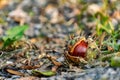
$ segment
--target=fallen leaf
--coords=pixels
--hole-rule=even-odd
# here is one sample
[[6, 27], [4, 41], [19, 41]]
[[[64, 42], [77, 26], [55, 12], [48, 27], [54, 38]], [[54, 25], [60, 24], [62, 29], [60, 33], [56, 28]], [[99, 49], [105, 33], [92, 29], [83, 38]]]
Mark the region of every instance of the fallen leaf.
[[41, 77], [42, 76], [49, 77], [55, 75], [56, 73], [52, 71], [46, 71], [42, 72], [37, 70], [33, 70], [32, 73], [33, 75]]
[[52, 60], [53, 64], [57, 66], [61, 66], [63, 64], [55, 60]]
[[52, 60], [52, 63], [56, 66], [61, 66], [63, 64], [55, 60], [55, 58], [49, 55], [47, 55], [48, 58], [51, 62]]
[[22, 69], [29, 69], [27, 70], [35, 69], [40, 67], [40, 65], [30, 66], [32, 65], [29, 65], [25, 66], [21, 66]]
[[6, 69], [6, 70], [8, 73], [20, 76], [24, 76], [24, 74], [15, 70], [10, 69]]

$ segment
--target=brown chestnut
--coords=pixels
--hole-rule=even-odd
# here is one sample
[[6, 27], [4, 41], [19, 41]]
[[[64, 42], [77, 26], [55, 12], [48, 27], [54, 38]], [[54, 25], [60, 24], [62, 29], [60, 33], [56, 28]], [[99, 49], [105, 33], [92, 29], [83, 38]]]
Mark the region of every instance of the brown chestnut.
[[77, 40], [74, 45], [73, 45], [66, 51], [65, 55], [67, 59], [71, 61], [76, 63], [80, 62], [87, 63], [86, 59], [85, 61], [87, 54], [87, 52], [88, 44], [85, 38], [81, 38]]
[[76, 43], [73, 47], [70, 52], [70, 55], [73, 56], [84, 57], [82, 58], [86, 57], [87, 50], [88, 44], [89, 43], [85, 42], [85, 40], [80, 40], [80, 41]]

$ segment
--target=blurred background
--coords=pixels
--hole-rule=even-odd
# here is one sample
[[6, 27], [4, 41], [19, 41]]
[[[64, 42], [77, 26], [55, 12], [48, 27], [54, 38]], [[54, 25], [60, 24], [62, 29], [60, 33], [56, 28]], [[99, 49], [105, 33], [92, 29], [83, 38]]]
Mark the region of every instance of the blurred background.
[[[30, 38], [44, 36], [44, 37], [57, 38], [64, 38], [69, 34], [80, 34], [81, 32], [81, 31], [87, 35], [90, 35], [96, 31], [96, 22], [95, 17], [96, 13], [100, 13], [107, 16], [111, 19], [113, 25], [117, 26], [120, 21], [120, 9], [119, 0], [0, 0], [0, 36], [2, 36], [4, 35], [6, 30], [12, 27], [19, 25], [23, 25], [27, 24], [29, 25], [29, 29], [24, 34]], [[96, 19], [98, 18], [99, 20], [99, 17], [96, 17]]]

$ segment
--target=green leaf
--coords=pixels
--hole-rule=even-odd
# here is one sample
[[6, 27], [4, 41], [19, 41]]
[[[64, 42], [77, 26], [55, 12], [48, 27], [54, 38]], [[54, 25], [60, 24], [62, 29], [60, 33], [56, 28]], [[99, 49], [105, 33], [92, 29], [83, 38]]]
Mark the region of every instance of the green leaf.
[[111, 60], [111, 66], [116, 67], [120, 67], [120, 57], [115, 56], [115, 58], [114, 56]]
[[28, 29], [28, 26], [26, 25], [22, 25], [24, 26], [17, 26], [10, 29], [6, 32], [6, 35], [8, 35], [2, 38], [4, 42], [3, 47], [4, 48], [10, 45], [14, 42], [21, 39], [23, 36], [26, 29]]
[[44, 76], [49, 77], [55, 75], [56, 73], [52, 71], [48, 71], [40, 72], [42, 71], [33, 70], [32, 73], [33, 75], [38, 76]]

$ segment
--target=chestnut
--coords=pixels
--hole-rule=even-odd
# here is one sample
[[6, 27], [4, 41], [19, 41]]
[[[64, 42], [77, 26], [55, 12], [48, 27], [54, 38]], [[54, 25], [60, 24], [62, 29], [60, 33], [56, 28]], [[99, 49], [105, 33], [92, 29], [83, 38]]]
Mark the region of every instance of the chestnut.
[[[87, 57], [87, 48], [88, 48], [88, 43], [87, 43], [87, 40], [83, 37], [76, 40], [75, 44], [71, 45], [69, 43], [67, 47], [69, 47], [68, 50], [65, 53], [66, 58], [68, 59], [68, 61], [70, 61], [75, 63], [79, 63], [79, 62], [87, 63], [86, 58]], [[70, 47], [69, 46], [70, 46]]]
[[76, 43], [73, 47], [70, 52], [70, 55], [73, 56], [84, 57], [82, 58], [86, 57], [87, 50], [88, 44], [89, 43], [85, 42], [85, 40], [80, 40], [80, 41]]

